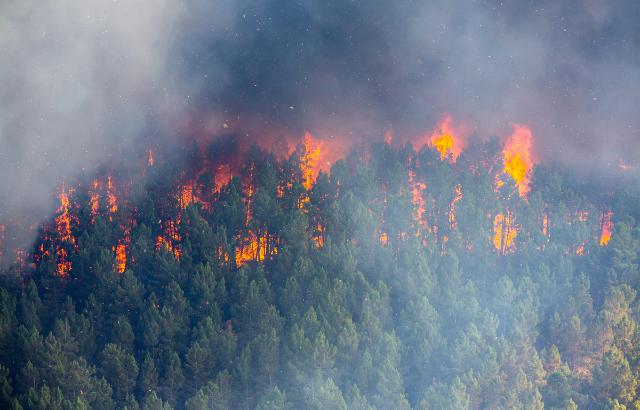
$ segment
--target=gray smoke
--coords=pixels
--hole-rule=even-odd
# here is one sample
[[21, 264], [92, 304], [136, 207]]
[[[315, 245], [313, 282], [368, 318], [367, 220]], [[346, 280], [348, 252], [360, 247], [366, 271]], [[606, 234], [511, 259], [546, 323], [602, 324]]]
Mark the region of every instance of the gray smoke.
[[181, 56], [188, 62], [181, 71], [181, 78], [201, 77], [214, 67], [224, 76], [208, 76], [202, 84], [198, 108], [208, 113], [229, 113], [230, 120], [241, 116], [240, 126], [247, 127], [241, 120], [280, 127], [294, 134], [309, 130], [316, 135], [384, 135], [388, 129], [403, 140], [430, 132], [444, 111], [486, 137], [494, 133], [504, 137], [511, 132], [511, 123], [525, 124], [532, 128], [539, 160], [568, 162], [580, 169], [598, 163], [637, 163], [640, 95], [634, 90], [640, 79], [640, 26], [637, 21], [640, 5], [630, 2], [581, 1], [558, 2], [544, 1], [499, 3], [501, 2], [460, 0], [445, 2], [284, 1], [238, 2], [232, 24], [218, 36], [207, 36], [196, 31], [184, 33], [184, 44], [196, 45], [182, 50]]
[[30, 226], [52, 211], [51, 193], [63, 177], [72, 178], [82, 168], [90, 169], [136, 150], [143, 135], [159, 146], [232, 132], [255, 139], [270, 132], [295, 138], [307, 130], [319, 138], [378, 138], [389, 130], [402, 141], [431, 131], [444, 111], [477, 131], [481, 137], [509, 134], [512, 122], [531, 126], [537, 158], [547, 162], [558, 160], [583, 169], [593, 164], [638, 164], [640, 57], [639, 7], [638, 2], [572, 1], [511, 2], [458, 0], [444, 2], [300, 0], [296, 1], [113, 0], [77, 1], [47, 0], [7, 1], [0, 5], [0, 38], [2, 42], [0, 65], [0, 213], [2, 221], [21, 221]]

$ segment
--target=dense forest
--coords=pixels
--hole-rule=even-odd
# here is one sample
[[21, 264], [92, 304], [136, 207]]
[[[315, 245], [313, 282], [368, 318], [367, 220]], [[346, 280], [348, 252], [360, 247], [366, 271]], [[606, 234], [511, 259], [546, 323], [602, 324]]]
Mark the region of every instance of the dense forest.
[[290, 155], [279, 156], [254, 145], [231, 165], [212, 160], [212, 150], [190, 149], [171, 159], [151, 161], [135, 170], [102, 170], [65, 183], [57, 216], [43, 226], [25, 260], [12, 265], [0, 278], [0, 407], [10, 409], [176, 409], [378, 409], [640, 409], [640, 342], [637, 256], [640, 214], [640, 185], [632, 171], [598, 171], [584, 177], [567, 168], [539, 164], [527, 171], [530, 180], [524, 188], [505, 171], [503, 148], [496, 136], [483, 141], [471, 136], [468, 146], [454, 161], [433, 147], [391, 146], [386, 143], [354, 146], [344, 160], [333, 163], [329, 172], [310, 173], [314, 157], [302, 143]]

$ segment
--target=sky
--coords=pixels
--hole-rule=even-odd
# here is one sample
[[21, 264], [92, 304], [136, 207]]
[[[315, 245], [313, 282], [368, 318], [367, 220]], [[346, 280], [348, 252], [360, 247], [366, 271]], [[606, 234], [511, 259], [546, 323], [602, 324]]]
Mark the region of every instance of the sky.
[[233, 133], [249, 140], [258, 140], [272, 134], [297, 139], [307, 131], [319, 139], [336, 139], [347, 145], [360, 141], [379, 141], [388, 131], [401, 142], [430, 133], [445, 114], [482, 138], [508, 135], [516, 123], [532, 128], [534, 159], [550, 163], [555, 161], [584, 170], [594, 165], [640, 164], [640, 3], [628, 1], [545, 1], [515, 2], [456, 0], [447, 1], [221, 0], [94, 0], [3, 1], [0, 5], [0, 148], [0, 225], [5, 221], [27, 221], [28, 226], [47, 217], [56, 206], [51, 194], [63, 179], [128, 156], [141, 156], [141, 147], [166, 147]]

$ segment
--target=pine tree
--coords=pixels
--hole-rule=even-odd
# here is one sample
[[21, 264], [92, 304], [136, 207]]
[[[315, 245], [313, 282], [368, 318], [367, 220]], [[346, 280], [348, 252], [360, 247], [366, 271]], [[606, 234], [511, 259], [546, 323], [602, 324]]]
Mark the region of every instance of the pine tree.
[[160, 384], [162, 388], [163, 395], [171, 406], [175, 406], [184, 383], [185, 378], [182, 371], [182, 365], [180, 359], [175, 351], [170, 351], [167, 355], [164, 368], [164, 373]]
[[156, 369], [155, 363], [153, 358], [147, 350], [140, 371], [140, 376], [137, 385], [140, 398], [147, 399], [151, 393], [158, 390], [158, 372]]

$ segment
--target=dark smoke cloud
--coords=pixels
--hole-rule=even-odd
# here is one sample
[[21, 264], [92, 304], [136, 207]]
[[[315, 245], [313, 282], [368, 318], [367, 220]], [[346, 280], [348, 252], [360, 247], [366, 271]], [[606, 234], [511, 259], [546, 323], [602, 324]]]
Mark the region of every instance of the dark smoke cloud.
[[7, 2], [0, 5], [0, 36], [2, 43], [0, 90], [0, 210], [3, 220], [38, 220], [53, 208], [49, 195], [63, 175], [73, 175], [78, 169], [92, 167], [135, 149], [144, 134], [158, 145], [233, 132], [253, 139], [266, 132], [296, 137], [306, 130], [321, 138], [377, 138], [390, 130], [402, 140], [430, 132], [445, 111], [484, 137], [509, 134], [511, 122], [531, 126], [539, 160], [561, 160], [583, 169], [595, 163], [638, 163], [640, 58], [639, 4], [635, 2], [577, 1], [510, 2], [458, 0], [444, 2], [304, 0], [300, 1], [98, 0], [89, 2], [56, 0]]
[[640, 94], [634, 91], [639, 83], [639, 44], [638, 3], [632, 2], [578, 1], [556, 2], [546, 1], [516, 2], [459, 1], [437, 2], [250, 1], [237, 3], [229, 24], [218, 36], [206, 36], [207, 25], [183, 34], [183, 42], [192, 46], [180, 49], [180, 57], [187, 62], [181, 71], [181, 78], [201, 78], [212, 69], [222, 75], [208, 75], [203, 82], [197, 108], [209, 113], [228, 113], [231, 120], [238, 116], [252, 123], [276, 124], [299, 134], [305, 129], [324, 134], [384, 134], [388, 129], [405, 138], [430, 131], [445, 110], [456, 119], [477, 128], [481, 135], [509, 133], [511, 123], [528, 124], [533, 130], [540, 159], [570, 161], [580, 168], [598, 162], [637, 161]]

